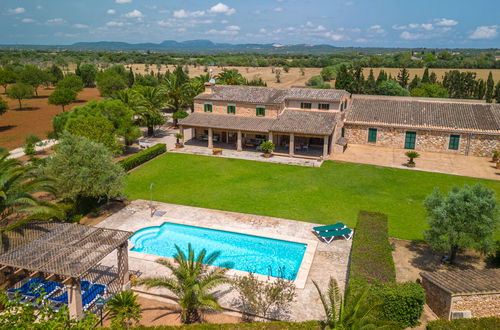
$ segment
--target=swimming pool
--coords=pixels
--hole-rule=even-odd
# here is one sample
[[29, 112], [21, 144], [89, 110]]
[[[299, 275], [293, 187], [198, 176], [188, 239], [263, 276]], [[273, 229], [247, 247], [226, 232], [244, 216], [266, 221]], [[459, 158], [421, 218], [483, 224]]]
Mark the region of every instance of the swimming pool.
[[299, 270], [307, 245], [300, 243], [262, 237], [232, 232], [166, 222], [160, 226], [144, 228], [136, 232], [130, 239], [133, 246], [132, 251], [140, 252], [159, 256], [172, 258], [176, 253], [175, 245], [179, 246], [183, 251], [187, 251], [187, 247], [190, 242], [197, 255], [204, 248], [208, 254], [217, 251], [221, 252], [214, 265], [219, 266], [224, 263], [231, 263], [231, 268], [238, 270], [294, 280]]

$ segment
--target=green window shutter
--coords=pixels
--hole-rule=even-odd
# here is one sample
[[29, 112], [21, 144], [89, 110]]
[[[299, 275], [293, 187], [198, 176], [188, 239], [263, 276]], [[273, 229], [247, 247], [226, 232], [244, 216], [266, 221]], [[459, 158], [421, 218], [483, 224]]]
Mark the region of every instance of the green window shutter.
[[300, 105], [301, 109], [303, 109], [305, 108], [305, 103], [301, 102], [301, 107]]
[[330, 108], [330, 104], [325, 104], [325, 110], [329, 110]]
[[265, 107], [256, 107], [256, 116], [265, 116]]
[[236, 112], [236, 106], [232, 105], [228, 105], [227, 108], [227, 113], [230, 114], [235, 114]]
[[227, 106], [227, 113], [229, 114], [231, 111], [231, 107], [229, 106]]
[[369, 128], [368, 133], [368, 142], [372, 143], [376, 143], [377, 139], [377, 129], [375, 128]]
[[416, 139], [416, 132], [406, 132], [405, 140], [405, 144], [404, 148], [407, 149], [415, 149]]
[[345, 137], [345, 127], [342, 127], [341, 132], [341, 137]]
[[449, 148], [451, 150], [458, 150], [459, 147], [460, 135], [450, 135]]

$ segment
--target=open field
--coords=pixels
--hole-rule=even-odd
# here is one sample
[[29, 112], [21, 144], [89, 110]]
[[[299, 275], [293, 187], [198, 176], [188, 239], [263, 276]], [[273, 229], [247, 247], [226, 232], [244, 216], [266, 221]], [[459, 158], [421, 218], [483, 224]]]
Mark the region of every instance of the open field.
[[500, 182], [428, 172], [416, 171], [349, 163], [325, 162], [321, 168], [311, 168], [223, 158], [170, 153], [153, 160], [128, 174], [125, 192], [130, 199], [149, 199], [149, 185], [154, 182], [153, 199], [163, 202], [276, 217], [327, 224], [343, 221], [350, 226], [355, 226], [358, 211], [363, 210], [381, 212], [389, 215], [389, 229], [391, 237], [414, 240], [422, 240], [422, 231], [426, 228], [425, 211], [421, 202], [437, 187], [446, 192], [454, 185], [473, 184], [479, 182], [488, 186], [500, 194]]
[[[260, 77], [267, 83], [268, 87], [287, 88], [294, 86], [304, 86], [307, 81], [313, 76], [320, 74], [321, 68], [305, 68], [303, 77], [299, 68], [290, 68], [288, 74], [281, 69], [281, 83], [276, 83], [275, 75], [272, 71], [272, 67], [225, 67], [229, 69], [237, 69], [246, 79], [252, 79], [256, 77]], [[490, 71], [493, 73], [493, 77], [495, 81], [500, 81], [500, 69], [493, 70], [487, 69], [461, 69], [458, 71], [471, 71], [477, 73], [477, 77], [486, 80]], [[206, 73], [203, 66], [189, 66], [189, 74], [193, 77]], [[382, 69], [395, 78], [400, 70], [397, 68], [373, 68], [376, 78], [381, 69]], [[133, 64], [132, 66], [135, 73], [145, 74], [145, 64]], [[444, 73], [454, 69], [429, 69], [430, 72], [435, 72], [440, 81], [443, 77]], [[422, 76], [424, 68], [413, 69], [409, 69], [411, 79], [416, 75]], [[217, 75], [223, 69], [218, 67], [213, 67], [213, 75]], [[366, 80], [371, 68], [364, 68], [363, 72]], [[151, 65], [148, 72], [152, 70], [157, 73], [157, 65]], [[167, 66], [163, 65], [161, 71], [163, 74], [166, 70]], [[171, 65], [167, 67], [171, 72], [175, 67]]]
[[[47, 132], [52, 131], [52, 126], [51, 122], [53, 117], [62, 111], [62, 107], [48, 104], [48, 97], [53, 91], [52, 87], [49, 89], [39, 88], [39, 96], [28, 100], [23, 100], [23, 109], [19, 110], [18, 100], [9, 100], [5, 94], [0, 94], [1, 97], [9, 102], [9, 109], [4, 115], [0, 116], [0, 147], [12, 149], [23, 145], [25, 136], [29, 134], [34, 134], [45, 140]], [[100, 98], [97, 88], [87, 88], [78, 94], [78, 101], [65, 107], [67, 110], [76, 105], [81, 105], [91, 100]]]

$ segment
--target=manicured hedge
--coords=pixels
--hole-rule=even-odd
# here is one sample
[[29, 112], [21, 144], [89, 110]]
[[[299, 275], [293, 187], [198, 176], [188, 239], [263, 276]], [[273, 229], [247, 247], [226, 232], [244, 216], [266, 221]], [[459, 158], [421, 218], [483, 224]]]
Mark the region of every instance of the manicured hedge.
[[420, 324], [419, 319], [422, 313], [425, 302], [425, 291], [418, 283], [412, 282], [406, 282], [402, 283], [393, 283], [381, 285], [380, 287], [376, 288], [374, 292], [378, 291], [378, 295], [381, 301], [381, 315], [384, 319], [396, 322], [398, 322], [403, 328], [414, 327]]
[[359, 211], [351, 253], [351, 262], [349, 276], [349, 288], [361, 285], [377, 283], [387, 283], [394, 282], [396, 277], [395, 268], [390, 245], [388, 238], [388, 222], [386, 214]]
[[149, 148], [141, 151], [133, 155], [123, 159], [117, 162], [122, 165], [125, 171], [129, 171], [134, 168], [156, 157], [157, 156], [166, 152], [166, 144], [157, 144]]
[[323, 329], [318, 321], [307, 321], [305, 322], [300, 322], [296, 323], [292, 322], [258, 322], [250, 323], [228, 324], [195, 324], [179, 326], [167, 326], [145, 327], [137, 327], [133, 329], [164, 330], [177, 330], [182, 329], [191, 330], [245, 330], [249, 329], [270, 330], [310, 330]]
[[431, 330], [464, 330], [468, 329], [495, 330], [500, 329], [500, 318], [496, 317], [488, 317], [486, 318], [479, 318], [461, 319], [449, 320], [443, 319], [432, 321], [428, 323], [426, 329]]

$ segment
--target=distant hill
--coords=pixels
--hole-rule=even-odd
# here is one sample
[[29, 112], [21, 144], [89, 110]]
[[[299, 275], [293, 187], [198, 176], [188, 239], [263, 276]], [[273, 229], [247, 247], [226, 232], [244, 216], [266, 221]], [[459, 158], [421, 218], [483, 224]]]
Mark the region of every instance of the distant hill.
[[[369, 54], [373, 54], [384, 53], [385, 54], [411, 50], [415, 51], [424, 50], [420, 48], [390, 48], [368, 47], [339, 47], [331, 45], [316, 45], [298, 44], [294, 45], [276, 44], [241, 44], [215, 43], [209, 40], [192, 40], [179, 42], [172, 40], [166, 40], [160, 43], [142, 43], [134, 44], [123, 42], [104, 41], [96, 42], [80, 42], [69, 45], [0, 45], [0, 49], [27, 49], [50, 50], [76, 50], [125, 51], [183, 53], [201, 54], [226, 52], [231, 53], [252, 53], [285, 54], [311, 54], [315, 55], [354, 51]], [[439, 49], [442, 51], [447, 49]]]

